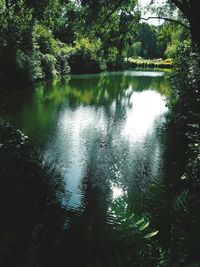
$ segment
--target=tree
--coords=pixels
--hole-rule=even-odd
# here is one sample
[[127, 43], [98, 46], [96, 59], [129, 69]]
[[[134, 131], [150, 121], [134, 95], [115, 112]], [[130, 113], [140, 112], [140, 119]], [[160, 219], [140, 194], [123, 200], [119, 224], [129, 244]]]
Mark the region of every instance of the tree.
[[190, 26], [191, 35], [194, 42], [196, 42], [200, 43], [200, 34], [199, 27], [200, 23], [199, 8], [199, 2], [194, 0], [168, 0], [171, 2], [183, 13], [189, 22]]
[[[196, 42], [200, 43], [200, 34], [199, 27], [200, 23], [199, 8], [198, 1], [192, 0], [167, 0], [166, 5], [165, 5], [160, 8], [158, 8], [161, 13], [161, 15], [158, 14], [157, 18], [164, 19], [181, 25], [186, 28], [190, 30], [191, 36], [193, 41]], [[180, 11], [179, 15], [179, 19], [181, 16], [181, 20], [178, 20], [170, 17], [171, 14], [169, 14], [171, 10], [174, 10], [175, 6]], [[155, 0], [151, 0], [152, 5], [154, 1]]]

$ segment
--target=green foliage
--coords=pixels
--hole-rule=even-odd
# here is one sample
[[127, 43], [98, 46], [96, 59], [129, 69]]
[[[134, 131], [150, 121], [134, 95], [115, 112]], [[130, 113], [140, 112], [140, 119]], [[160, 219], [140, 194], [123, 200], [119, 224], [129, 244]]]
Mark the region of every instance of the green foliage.
[[[28, 141], [28, 137], [8, 123], [0, 120], [0, 166], [1, 170], [0, 183], [0, 208], [1, 212], [0, 223], [0, 262], [1, 266], [5, 266], [28, 265], [31, 260], [34, 264], [39, 265], [41, 260], [48, 255], [48, 259], [52, 257], [52, 253], [58, 245], [61, 238], [61, 232], [64, 222], [64, 211], [61, 206], [61, 200], [64, 195], [63, 183], [61, 179], [50, 166], [49, 168], [39, 165], [37, 156], [31, 149]], [[48, 231], [49, 235], [46, 234]]]
[[154, 227], [159, 230], [160, 238], [160, 245], [166, 249], [169, 266], [186, 266], [199, 265], [200, 259], [199, 255], [200, 237], [199, 225], [200, 223], [200, 181], [199, 177], [200, 173], [200, 164], [199, 160], [200, 148], [199, 144], [200, 136], [199, 126], [200, 122], [199, 111], [200, 60], [199, 55], [199, 46], [193, 45], [190, 40], [186, 40], [178, 44], [175, 55], [174, 70], [172, 74], [172, 90], [170, 98], [170, 103], [172, 112], [168, 124], [168, 137], [166, 141], [166, 173], [162, 182], [155, 184], [146, 195], [146, 207], [145, 209], [148, 213], [151, 222]]
[[110, 71], [111, 70], [115, 68], [115, 62], [117, 61], [118, 51], [116, 47], [113, 48], [109, 47], [106, 55], [107, 67]]
[[[22, 1], [17, 1], [13, 2], [9, 0], [5, 2], [1, 2], [0, 11], [1, 16], [0, 23], [1, 34], [0, 37], [0, 59], [1, 87], [11, 87], [18, 85], [21, 87], [44, 77], [48, 78], [52, 77], [56, 74], [60, 74], [63, 75], [69, 72], [68, 60], [69, 54], [69, 50], [66, 44], [64, 44], [55, 39], [51, 31], [50, 23], [47, 22], [55, 12], [54, 6], [60, 6], [59, 1], [47, 1], [39, 4], [41, 10], [48, 12], [40, 16], [40, 14], [35, 14], [40, 11], [36, 9], [39, 7], [33, 3]], [[50, 12], [53, 12], [49, 18]], [[37, 18], [37, 24], [35, 18]], [[59, 12], [59, 7], [57, 12]]]
[[102, 57], [101, 50], [101, 43], [97, 40], [93, 40], [93, 42], [90, 42], [88, 38], [86, 38], [76, 39], [74, 49], [69, 58], [69, 64], [71, 68], [72, 73], [97, 73], [105, 69], [105, 63]]
[[26, 82], [33, 82], [40, 79], [44, 77], [44, 76], [41, 64], [41, 53], [36, 50], [28, 54], [18, 49], [16, 57], [16, 62], [17, 70], [19, 74], [21, 79], [25, 79]]
[[124, 197], [117, 198], [113, 203], [111, 208], [111, 212], [113, 215], [115, 219], [115, 225], [116, 223], [115, 229], [116, 229], [118, 233], [117, 234], [119, 239], [131, 238], [132, 239], [136, 242], [141, 239], [148, 239], [153, 237], [158, 234], [158, 231], [154, 231], [152, 232], [149, 228], [149, 222], [146, 218], [142, 217], [142, 218], [137, 215], [133, 213], [129, 203], [129, 198], [126, 196], [122, 196]]
[[[79, 5], [77, 5], [75, 1], [65, 1], [67, 2], [63, 4], [61, 9], [62, 9], [60, 16], [58, 16], [55, 20], [55, 24], [53, 30], [53, 32], [54, 36], [62, 42], [67, 44], [70, 45], [76, 40], [77, 34], [77, 33], [81, 35], [82, 36], [84, 36], [85, 30], [83, 30], [83, 26], [85, 22], [84, 17], [84, 9]], [[89, 29], [87, 27], [87, 33]]]
[[64, 75], [69, 73], [70, 69], [68, 63], [68, 59], [70, 54], [72, 50], [73, 49], [60, 41], [55, 39], [53, 36], [52, 32], [45, 27], [42, 26], [37, 24], [34, 28], [34, 38], [35, 48], [41, 56], [41, 66], [43, 70], [45, 78], [51, 78], [55, 76], [57, 74]]
[[107, 69], [111, 71], [114, 70], [119, 70], [123, 69], [124, 65], [124, 58], [119, 52], [116, 47], [109, 47], [106, 53], [106, 61]]
[[167, 47], [168, 43], [169, 45], [171, 41], [171, 36], [172, 32], [171, 32], [169, 24], [165, 23], [164, 25], [158, 26], [157, 27], [146, 23], [140, 23], [137, 28], [135, 40], [140, 43], [141, 43], [141, 47], [138, 47], [141, 49], [138, 49], [137, 54], [133, 56], [140, 56], [144, 58], [165, 58], [165, 51]]
[[[176, 53], [174, 65], [174, 71], [172, 74], [172, 90], [171, 95], [170, 102], [172, 106], [179, 100], [177, 99], [182, 99], [181, 101], [183, 100], [181, 96], [182, 96], [187, 92], [189, 92], [188, 87], [191, 86], [192, 78], [189, 82], [190, 65], [192, 71], [194, 68], [191, 64], [190, 52], [191, 50], [191, 42], [190, 40], [186, 40], [179, 44], [179, 45], [176, 50]], [[193, 78], [196, 80], [194, 76]]]
[[28, 79], [29, 74], [28, 71], [27, 65], [28, 61], [28, 55], [23, 52], [24, 51], [18, 50], [17, 49], [16, 56], [16, 65], [17, 71], [22, 77], [26, 77]]
[[188, 35], [187, 37], [188, 34], [185, 29], [184, 29], [180, 26], [173, 27], [173, 29], [172, 26], [169, 28], [171, 35], [171, 40], [168, 44], [166, 49], [165, 54], [167, 58], [175, 58], [176, 56], [176, 50], [178, 47], [180, 42], [182, 42], [187, 39]]
[[43, 55], [42, 54], [42, 59], [41, 64], [45, 77], [45, 78], [49, 79], [54, 77], [56, 74], [56, 59], [53, 55], [47, 54]]
[[[136, 215], [131, 207], [130, 199], [126, 195], [116, 199], [112, 204], [111, 208], [111, 212], [114, 218], [114, 223], [113, 242], [111, 247], [114, 248], [110, 254], [110, 259], [112, 259], [110, 266], [115, 266], [117, 260], [123, 262], [124, 266], [163, 266], [162, 262], [164, 255], [162, 250], [159, 246], [156, 237], [158, 235], [158, 231], [153, 230], [149, 227], [150, 223], [147, 218]], [[118, 265], [121, 266], [121, 263]]]
[[26, 67], [27, 68], [29, 69], [29, 79], [33, 82], [41, 79], [44, 78], [44, 75], [41, 64], [41, 54], [37, 49], [31, 53], [28, 58], [28, 61]]
[[[25, 9], [24, 2], [22, 1], [9, 1], [1, 1], [0, 12], [1, 17], [0, 22], [1, 33], [0, 36], [0, 64], [1, 80], [2, 86], [8, 85], [9, 87], [12, 83], [16, 85], [20, 83], [26, 84], [28, 81], [28, 71], [25, 71], [23, 66], [26, 60], [26, 56], [25, 54], [30, 52], [32, 48], [32, 19], [31, 12]], [[12, 79], [10, 78], [12, 75]]]
[[[169, 152], [171, 161], [169, 176], [162, 182], [158, 181], [150, 187], [143, 199], [144, 214], [138, 215], [125, 197], [115, 200], [111, 208], [114, 218], [115, 228], [112, 232], [115, 250], [106, 252], [105, 266], [125, 266], [182, 266], [194, 261], [199, 262], [200, 234], [199, 230], [200, 218], [200, 181], [199, 164], [200, 154], [199, 137], [200, 67], [200, 48], [192, 45], [191, 41], [185, 38], [189, 34], [179, 27], [171, 27], [166, 22], [163, 26], [157, 27], [142, 23], [135, 27], [140, 14], [135, 9], [136, 1], [111, 1], [90, 0], [74, 1], [48, 0], [42, 1], [9, 0], [0, 2], [0, 86], [26, 85], [42, 78], [50, 79], [57, 75], [64, 75], [70, 72], [70, 66], [72, 73], [96, 73], [105, 69], [114, 70], [123, 68], [125, 57], [163, 58], [166, 56], [175, 60], [172, 91], [169, 101], [173, 113], [172, 120], [174, 133], [170, 139], [171, 145], [178, 147], [179, 156], [173, 154], [173, 149]], [[57, 218], [56, 211], [61, 212], [60, 203], [52, 185], [55, 181], [27, 154], [26, 138], [12, 127], [0, 122], [0, 154], [1, 176], [0, 201], [2, 217], [0, 221], [1, 234], [0, 247], [5, 247], [0, 253], [1, 258], [11, 261], [18, 265], [26, 253], [25, 248], [29, 239], [37, 243], [37, 239], [47, 240], [45, 225], [58, 231], [63, 225], [59, 222], [51, 225], [52, 220], [51, 213]], [[199, 40], [198, 20], [199, 13], [193, 10], [194, 18], [188, 10], [185, 14], [191, 23], [193, 39]], [[55, 248], [57, 244], [57, 236], [51, 235], [51, 248]], [[182, 4], [194, 6], [193, 1], [182, 1]], [[110, 101], [107, 92], [101, 95]], [[98, 261], [91, 266], [101, 265], [102, 261]], [[7, 203], [9, 208], [5, 209], [3, 203]], [[34, 216], [34, 225], [30, 219]], [[22, 247], [17, 247], [21, 240]], [[37, 227], [33, 230], [35, 223]], [[11, 224], [15, 221], [16, 225]]]
[[127, 57], [131, 57], [135, 58], [133, 57], [138, 57], [141, 53], [142, 44], [139, 40], [138, 42], [135, 42], [132, 46], [128, 48], [127, 55]]
[[169, 58], [174, 58], [175, 56], [177, 45], [178, 44], [172, 44], [168, 45], [166, 50], [165, 53], [166, 57]]
[[68, 63], [69, 56], [69, 52], [64, 49], [60, 49], [60, 50], [56, 55], [56, 69], [61, 76], [68, 74], [70, 71], [70, 67]]
[[[70, 69], [68, 62], [69, 60], [72, 69], [72, 73], [96, 73], [106, 69], [111, 70], [119, 70], [124, 68], [125, 64], [124, 58], [141, 55], [145, 57], [162, 57], [168, 41], [168, 32], [165, 26], [159, 28], [143, 23], [138, 25], [140, 13], [135, 7], [137, 1], [133, 0], [126, 3], [122, 1], [80, 1], [78, 5], [75, 1], [47, 0], [42, 2], [34, 1], [17, 0], [17, 1], [7, 0], [9, 1], [1, 1], [0, 10], [0, 63], [1, 83], [3, 87], [9, 83], [13, 84], [20, 83], [28, 84], [42, 78], [48, 78], [69, 73]], [[11, 75], [14, 79], [9, 79]]]
[[56, 41], [55, 41], [51, 32], [49, 29], [39, 24], [36, 24], [34, 28], [34, 41], [35, 43], [38, 47], [40, 52], [44, 54], [51, 54], [54, 52], [56, 44]]
[[141, 54], [142, 57], [147, 58], [154, 58], [157, 56], [155, 55], [156, 49], [156, 33], [155, 28], [146, 23], [142, 23], [141, 25], [140, 23], [139, 37], [138, 35], [140, 42], [141, 40], [142, 45]]

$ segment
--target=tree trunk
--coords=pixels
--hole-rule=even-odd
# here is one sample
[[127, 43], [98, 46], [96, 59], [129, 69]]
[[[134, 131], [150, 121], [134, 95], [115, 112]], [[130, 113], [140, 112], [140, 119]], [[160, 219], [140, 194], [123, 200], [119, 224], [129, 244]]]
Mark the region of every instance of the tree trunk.
[[199, 1], [195, 1], [191, 0], [190, 9], [190, 15], [189, 22], [190, 20], [191, 30], [192, 39], [195, 43], [196, 42], [200, 43], [200, 20], [199, 5]]
[[192, 40], [196, 43], [200, 43], [200, 29], [199, 31], [200, 24], [200, 20], [199, 5], [199, 1], [195, 0], [171, 0], [182, 12], [188, 20], [190, 24]]

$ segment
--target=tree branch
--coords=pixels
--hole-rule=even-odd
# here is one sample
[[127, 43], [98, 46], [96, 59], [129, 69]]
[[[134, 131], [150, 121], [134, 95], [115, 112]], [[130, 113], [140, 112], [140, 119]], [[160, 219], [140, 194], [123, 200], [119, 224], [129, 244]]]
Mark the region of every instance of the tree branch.
[[151, 16], [147, 18], [140, 18], [140, 20], [144, 20], [155, 19], [160, 19], [172, 22], [180, 25], [189, 30], [191, 30], [191, 28], [187, 25], [183, 23], [180, 21], [179, 21], [169, 18], [157, 16]]

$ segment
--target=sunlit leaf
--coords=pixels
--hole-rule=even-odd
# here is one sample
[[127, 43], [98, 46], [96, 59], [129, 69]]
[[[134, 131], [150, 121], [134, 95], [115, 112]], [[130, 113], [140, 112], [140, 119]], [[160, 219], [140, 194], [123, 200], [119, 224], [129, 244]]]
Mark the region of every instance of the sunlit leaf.
[[141, 231], [145, 229], [149, 226], [149, 222], [146, 222], [146, 223], [142, 225], [139, 229], [140, 231], [141, 229]]
[[159, 231], [155, 231], [153, 232], [148, 234], [144, 236], [144, 238], [148, 239], [152, 237], [153, 237], [158, 234]]
[[134, 213], [127, 219], [131, 219], [136, 215]]
[[134, 224], [138, 226], [139, 225], [143, 222], [144, 222], [144, 218], [141, 219], [137, 222]]

